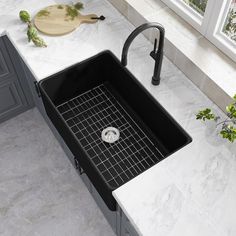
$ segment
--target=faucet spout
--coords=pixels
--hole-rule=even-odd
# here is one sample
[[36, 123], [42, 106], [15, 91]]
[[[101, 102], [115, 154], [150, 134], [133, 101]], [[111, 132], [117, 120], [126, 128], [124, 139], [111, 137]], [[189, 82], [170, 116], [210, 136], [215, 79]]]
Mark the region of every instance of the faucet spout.
[[154, 49], [150, 54], [151, 56], [155, 61], [154, 73], [152, 79], [152, 84], [157, 86], [160, 82], [160, 76], [161, 68], [163, 57], [164, 38], [165, 32], [164, 28], [161, 24], [153, 22], [154, 23], [149, 22], [141, 25], [134, 30], [128, 37], [124, 44], [122, 52], [121, 60], [121, 64], [124, 66], [128, 65], [127, 64], [127, 56], [129, 48], [133, 40], [142, 32], [147, 29], [151, 28], [155, 28], [159, 31], [160, 35], [159, 40], [158, 50], [156, 52], [156, 39], [155, 42]]

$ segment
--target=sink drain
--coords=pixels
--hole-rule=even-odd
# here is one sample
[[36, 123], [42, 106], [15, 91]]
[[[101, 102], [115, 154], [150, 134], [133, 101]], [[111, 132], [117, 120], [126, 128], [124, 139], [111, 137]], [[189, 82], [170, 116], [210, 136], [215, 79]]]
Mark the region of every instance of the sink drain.
[[118, 129], [113, 127], [109, 127], [105, 128], [102, 132], [101, 137], [103, 141], [109, 143], [113, 143], [119, 139], [120, 135], [120, 133]]

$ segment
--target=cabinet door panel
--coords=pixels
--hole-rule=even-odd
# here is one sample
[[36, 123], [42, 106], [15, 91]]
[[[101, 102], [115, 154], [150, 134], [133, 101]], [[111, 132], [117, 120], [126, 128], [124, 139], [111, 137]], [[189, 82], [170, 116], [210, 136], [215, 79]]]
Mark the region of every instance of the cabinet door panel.
[[7, 50], [4, 43], [2, 38], [0, 38], [0, 82], [8, 79], [14, 74], [14, 70], [12, 64], [12, 63], [9, 56], [7, 52]]
[[7, 117], [8, 117], [12, 114], [10, 113], [14, 113], [18, 110], [20, 111], [23, 105], [16, 86], [13, 82], [8, 82], [10, 83], [5, 83], [0, 85], [0, 121]]
[[5, 62], [3, 55], [3, 53], [0, 47], [0, 79], [8, 75], [9, 74], [9, 70], [6, 63]]
[[6, 35], [0, 37], [0, 123], [15, 116], [29, 109], [34, 105], [32, 97], [31, 92], [29, 88], [26, 75], [23, 68], [23, 63], [18, 53]]

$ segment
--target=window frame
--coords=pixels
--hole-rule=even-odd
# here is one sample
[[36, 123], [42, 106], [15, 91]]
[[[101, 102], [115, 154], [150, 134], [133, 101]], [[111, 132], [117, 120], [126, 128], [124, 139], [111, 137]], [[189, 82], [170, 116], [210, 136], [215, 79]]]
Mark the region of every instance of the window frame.
[[230, 39], [222, 32], [222, 27], [224, 26], [225, 20], [228, 14], [228, 12], [232, 2], [232, 0], [224, 0], [220, 1], [212, 0], [208, 0], [204, 15], [202, 16], [189, 6], [181, 0], [160, 0], [163, 2], [170, 8], [173, 10], [181, 17], [191, 25], [211, 42], [222, 51], [232, 59], [236, 62], [236, 44]]
[[222, 1], [221, 6], [215, 9], [216, 12], [217, 10], [217, 14], [214, 14], [210, 22], [209, 23], [208, 29], [205, 36], [217, 47], [230, 57], [235, 61], [236, 61], [236, 44], [223, 33], [222, 30], [231, 5], [232, 0], [225, 0], [227, 1]]
[[173, 10], [180, 16], [190, 24], [196, 29], [199, 31], [201, 31], [201, 24], [202, 18], [200, 14], [199, 14], [191, 8], [184, 3], [179, 0], [160, 0], [163, 2], [170, 8]]

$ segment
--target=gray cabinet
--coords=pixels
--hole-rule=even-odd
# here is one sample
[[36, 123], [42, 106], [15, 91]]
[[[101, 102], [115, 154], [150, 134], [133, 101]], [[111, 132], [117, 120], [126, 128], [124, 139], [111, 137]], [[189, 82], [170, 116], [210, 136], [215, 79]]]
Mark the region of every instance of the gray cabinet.
[[30, 108], [34, 105], [32, 97], [27, 83], [26, 76], [24, 73], [20, 58], [15, 50], [15, 49], [7, 37], [8, 36], [2, 36], [0, 39], [0, 122], [8, 119], [20, 113], [25, 111]]
[[97, 191], [95, 187], [91, 184], [92, 190], [91, 194], [99, 207], [103, 213], [103, 214], [109, 223], [115, 233], [118, 235], [117, 232], [117, 212], [115, 211], [111, 211], [107, 206]]

